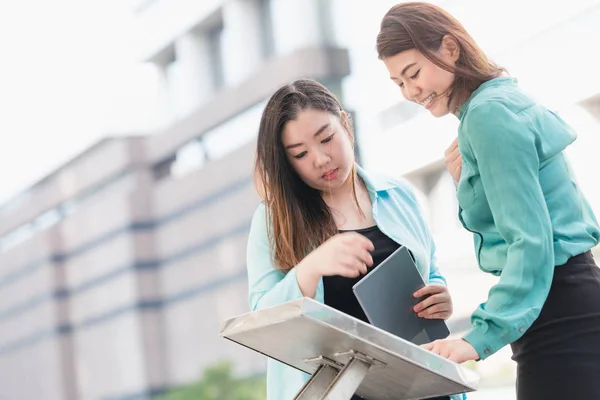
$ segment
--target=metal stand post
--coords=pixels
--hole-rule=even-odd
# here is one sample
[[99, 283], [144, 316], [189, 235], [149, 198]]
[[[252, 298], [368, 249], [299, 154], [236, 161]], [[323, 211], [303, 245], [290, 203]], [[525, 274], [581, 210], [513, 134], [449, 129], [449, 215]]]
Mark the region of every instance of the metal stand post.
[[308, 362], [319, 362], [320, 366], [317, 370], [300, 390], [293, 400], [349, 400], [354, 394], [369, 371], [371, 367], [375, 364], [374, 360], [353, 351], [337, 355], [350, 355], [350, 360], [343, 366], [339, 363], [322, 356], [312, 359], [305, 360]]

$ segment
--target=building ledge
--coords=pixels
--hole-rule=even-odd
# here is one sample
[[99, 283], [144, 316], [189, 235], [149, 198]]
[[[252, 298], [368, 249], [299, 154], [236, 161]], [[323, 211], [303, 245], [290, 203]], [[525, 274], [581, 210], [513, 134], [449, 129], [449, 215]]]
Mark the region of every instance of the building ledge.
[[[148, 143], [149, 157], [152, 163], [156, 164], [172, 156], [178, 148], [213, 128], [223, 123], [252, 106], [266, 99], [279, 87], [300, 78], [311, 78], [319, 81], [335, 78], [342, 78], [348, 75], [350, 71], [348, 53], [346, 49], [336, 48], [304, 48], [287, 55], [269, 60], [256, 72], [248, 76], [246, 80], [237, 86], [224, 88], [214, 95], [209, 102], [201, 106], [193, 113], [150, 138]], [[258, 127], [251, 127], [248, 129], [258, 129]]]

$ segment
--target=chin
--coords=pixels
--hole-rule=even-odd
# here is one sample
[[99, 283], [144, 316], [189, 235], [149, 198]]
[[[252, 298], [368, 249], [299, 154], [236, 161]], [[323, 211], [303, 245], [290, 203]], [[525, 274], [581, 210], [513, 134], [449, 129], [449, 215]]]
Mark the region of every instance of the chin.
[[447, 110], [431, 110], [431, 115], [437, 118], [439, 118], [445, 116], [449, 114], [449, 110], [445, 109]]

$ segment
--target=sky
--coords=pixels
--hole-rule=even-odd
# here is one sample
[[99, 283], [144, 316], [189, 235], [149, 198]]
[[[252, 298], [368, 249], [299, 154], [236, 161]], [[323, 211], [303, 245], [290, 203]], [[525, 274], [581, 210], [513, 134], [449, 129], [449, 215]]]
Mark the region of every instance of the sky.
[[0, 86], [0, 176], [0, 205], [19, 192], [40, 179], [72, 157], [107, 134], [114, 135], [128, 133], [138, 128], [139, 114], [133, 105], [140, 105], [144, 96], [140, 63], [133, 59], [128, 33], [131, 15], [124, 1], [113, 0], [21, 0], [14, 2], [0, 2], [0, 47], [1, 51]]
[[[144, 132], [152, 123], [151, 108], [148, 101], [152, 92], [152, 71], [134, 58], [132, 0], [21, 0], [0, 2], [0, 188], [0, 206], [17, 193], [31, 185], [103, 137]], [[554, 70], [569, 71], [571, 60], [576, 59], [597, 43], [597, 33], [588, 31], [593, 24], [582, 24], [581, 32], [577, 26], [582, 17], [574, 19], [568, 36], [560, 29], [548, 39], [548, 26], [570, 17], [569, 13], [586, 14], [593, 19], [598, 18], [600, 0], [573, 0], [569, 2], [548, 3], [541, 0], [507, 0], [502, 3], [511, 6], [496, 10], [502, 17], [483, 23], [473, 16], [485, 11], [460, 8], [461, 1], [444, 1], [465, 23], [485, 49], [494, 49], [493, 54], [519, 78], [522, 85], [546, 101], [586, 97], [586, 89], [598, 87], [597, 61], [578, 63], [576, 74], [552, 76], [539, 66]], [[344, 88], [353, 108], [375, 113], [398, 100], [399, 95], [393, 85], [372, 85], [370, 80], [349, 78]], [[356, 26], [340, 23], [341, 41], [345, 38], [369, 50], [370, 54], [355, 53], [353, 67], [358, 76], [385, 76], [381, 63], [359, 63], [358, 58], [375, 59], [372, 40], [379, 26]], [[347, 7], [347, 0], [334, 0], [336, 10], [356, 9], [357, 13], [338, 20], [377, 20], [394, 0], [378, 0], [368, 7]], [[547, 32], [536, 48], [535, 56], [530, 56], [531, 46], [520, 49], [514, 42], [533, 35], [531, 41], [536, 42], [535, 32]], [[521, 22], [501, 36], [496, 33], [509, 16]], [[531, 19], [543, 5], [546, 15], [540, 19]], [[380, 153], [385, 149], [373, 149], [372, 153], [382, 160]], [[511, 51], [505, 55], [503, 49], [511, 46]], [[513, 12], [518, 3], [520, 13]], [[538, 62], [520, 62], [524, 59]]]

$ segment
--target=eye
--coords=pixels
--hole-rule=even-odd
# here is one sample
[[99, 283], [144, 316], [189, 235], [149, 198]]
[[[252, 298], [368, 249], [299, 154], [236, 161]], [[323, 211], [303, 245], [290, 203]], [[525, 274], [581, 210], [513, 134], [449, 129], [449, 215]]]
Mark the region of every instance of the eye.
[[[410, 79], [414, 79], [418, 78], [418, 77], [420, 73], [420, 68], [416, 73], [411, 76], [410, 75]], [[404, 86], [404, 83], [400, 82], [399, 84], [398, 82], [398, 86], [401, 88], [405, 87]]]
[[322, 141], [321, 143], [326, 143], [331, 141], [334, 135], [333, 133], [332, 135], [331, 135], [323, 140]]
[[294, 156], [294, 158], [299, 159], [303, 158], [307, 153], [306, 151], [300, 153], [299, 154]]

